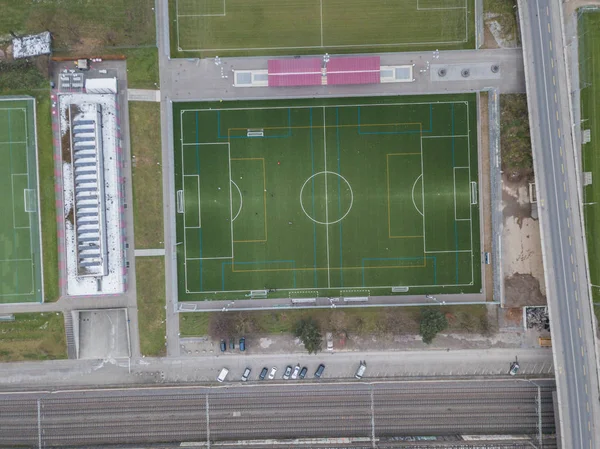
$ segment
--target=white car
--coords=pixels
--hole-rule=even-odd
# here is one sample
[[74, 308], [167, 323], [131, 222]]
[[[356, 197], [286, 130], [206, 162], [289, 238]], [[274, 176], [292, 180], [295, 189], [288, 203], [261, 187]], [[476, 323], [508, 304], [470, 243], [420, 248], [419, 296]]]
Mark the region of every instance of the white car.
[[326, 336], [326, 340], [327, 350], [332, 351], [333, 351], [333, 335], [331, 332], [327, 332]]
[[291, 375], [291, 379], [297, 379], [300, 370], [300, 366], [301, 365], [297, 364], [294, 369]]
[[277, 367], [272, 367], [270, 372], [267, 378], [271, 380], [274, 379], [277, 371]]

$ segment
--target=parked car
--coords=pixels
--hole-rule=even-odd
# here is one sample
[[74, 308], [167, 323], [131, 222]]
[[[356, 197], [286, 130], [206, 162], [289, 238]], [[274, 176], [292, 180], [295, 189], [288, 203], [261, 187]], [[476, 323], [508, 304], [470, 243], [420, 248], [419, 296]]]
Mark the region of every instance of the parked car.
[[332, 351], [333, 351], [333, 335], [331, 332], [327, 332], [326, 335], [326, 342], [327, 350]]
[[320, 364], [315, 372], [314, 377], [317, 378], [321, 378], [325, 368], [325, 366], [324, 364]]
[[307, 368], [306, 366], [302, 368], [299, 374], [299, 378], [302, 379], [304, 379], [307, 373]]
[[260, 381], [261, 380], [264, 380], [266, 377], [268, 372], [268, 368], [266, 367], [264, 367], [261, 372], [259, 376]]
[[217, 381], [222, 383], [226, 378], [228, 374], [229, 370], [226, 368], [222, 368], [217, 378]]
[[277, 367], [272, 367], [270, 372], [267, 378], [271, 380], [274, 379], [277, 371]]
[[230, 338], [229, 343], [230, 349], [233, 350], [235, 349], [235, 340], [234, 338]]
[[247, 367], [244, 371], [244, 372], [241, 379], [243, 382], [247, 381], [251, 372], [251, 369]]
[[294, 369], [291, 375], [291, 379], [297, 379], [300, 370], [300, 366], [301, 365], [297, 364]]
[[241, 337], [239, 341], [239, 347], [240, 351], [244, 352], [246, 348], [245, 345], [245, 337]]
[[520, 367], [519, 363], [516, 360], [514, 363], [513, 361], [510, 367], [509, 373], [511, 376], [515, 376], [518, 372]]
[[358, 368], [355, 374], [355, 378], [358, 379], [362, 379], [364, 374], [366, 370], [366, 361], [360, 361], [359, 367]]
[[225, 339], [221, 339], [220, 344], [220, 348], [221, 352], [225, 352], [226, 350], [227, 344], [226, 346], [226, 341]]
[[284, 373], [282, 377], [285, 380], [291, 379], [290, 378], [292, 372], [292, 368], [289, 364], [286, 368]]

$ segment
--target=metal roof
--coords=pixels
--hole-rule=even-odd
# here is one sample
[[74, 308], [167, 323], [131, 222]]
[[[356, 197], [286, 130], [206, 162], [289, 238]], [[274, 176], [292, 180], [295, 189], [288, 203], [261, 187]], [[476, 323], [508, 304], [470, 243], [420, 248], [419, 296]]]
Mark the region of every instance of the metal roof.
[[268, 84], [270, 87], [293, 86], [299, 86], [322, 85], [322, 63], [320, 58], [296, 58], [294, 59], [282, 59], [268, 60]]
[[354, 84], [375, 84], [380, 83], [380, 56], [370, 56], [368, 57], [347, 57], [331, 58], [327, 65], [327, 85]]

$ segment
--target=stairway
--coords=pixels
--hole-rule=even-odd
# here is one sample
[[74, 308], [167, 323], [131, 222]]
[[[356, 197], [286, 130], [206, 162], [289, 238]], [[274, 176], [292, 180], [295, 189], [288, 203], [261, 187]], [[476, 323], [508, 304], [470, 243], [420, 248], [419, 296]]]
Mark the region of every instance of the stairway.
[[66, 311], [68, 312], [63, 312], [67, 343], [68, 359], [77, 359], [77, 351], [76, 346], [73, 326], [72, 315], [70, 311]]

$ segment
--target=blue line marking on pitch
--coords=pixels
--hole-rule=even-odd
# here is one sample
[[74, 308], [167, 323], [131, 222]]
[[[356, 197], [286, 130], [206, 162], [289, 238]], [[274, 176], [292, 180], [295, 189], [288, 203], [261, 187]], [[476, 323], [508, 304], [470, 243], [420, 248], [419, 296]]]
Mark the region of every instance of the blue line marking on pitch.
[[[432, 104], [429, 104], [429, 130], [418, 130], [400, 131], [378, 132], [367, 132], [361, 130], [361, 106], [357, 106], [358, 112], [358, 135], [388, 135], [405, 134], [409, 134], [432, 133]], [[454, 106], [453, 102], [451, 106]], [[393, 125], [392, 123], [388, 125]]]
[[[434, 274], [434, 284], [437, 284], [437, 265], [436, 256], [426, 256], [422, 257], [409, 257], [387, 258], [362, 258], [361, 262], [362, 272], [362, 287], [365, 287], [365, 261], [372, 260], [422, 260], [431, 259], [433, 260]], [[405, 268], [424, 268], [415, 266], [413, 267], [409, 266]]]
[[217, 125], [218, 138], [223, 139], [249, 139], [272, 138], [284, 138], [291, 137], [292, 132], [291, 131], [291, 108], [288, 108], [288, 115], [287, 120], [288, 118], [288, 130], [286, 134], [277, 135], [261, 136], [225, 136], [221, 135], [221, 116], [220, 111], [217, 111]]
[[[199, 145], [199, 115], [196, 111], [196, 159], [197, 173], [200, 177], [200, 168]], [[200, 250], [200, 291], [203, 291], [202, 284], [203, 286], [203, 264], [202, 255], [203, 249], [202, 230], [203, 229], [199, 228]], [[200, 183], [200, 179], [198, 179], [198, 183]], [[201, 214], [201, 208], [199, 212]], [[200, 203], [198, 206], [200, 207]]]
[[242, 265], [263, 264], [286, 263], [291, 263], [293, 266], [294, 279], [293, 284], [296, 289], [296, 277], [295, 260], [274, 260], [272, 261], [260, 261], [238, 262], [222, 262], [222, 291], [226, 290], [225, 289], [225, 284], [224, 273], [225, 265], [230, 265], [237, 264]]
[[[313, 108], [309, 108], [310, 116], [309, 115], [310, 122], [310, 136], [311, 158], [311, 167], [312, 172], [311, 175], [315, 175], [314, 162], [314, 153], [313, 130]], [[316, 236], [316, 224], [313, 220], [313, 239], [314, 265], [313, 263], [314, 271], [314, 287], [317, 288], [318, 281], [317, 278], [317, 258], [316, 253], [317, 249]], [[314, 195], [315, 187], [314, 185], [315, 181], [313, 176], [311, 180], [312, 188], [312, 215], [315, 216], [315, 200]]]
[[[8, 109], [8, 132], [9, 154], [9, 162], [11, 177], [13, 173], [12, 154], [12, 147], [11, 124], [11, 111], [12, 110]], [[13, 255], [17, 251], [16, 236], [15, 228], [13, 231]], [[15, 293], [19, 292], [19, 270], [17, 269], [15, 270], [16, 282], [16, 288]], [[15, 203], [14, 192], [13, 192], [12, 202]], [[15, 219], [14, 212], [14, 206], [13, 209], [13, 224]]]
[[[455, 142], [454, 131], [455, 127], [454, 108], [454, 102], [451, 105], [451, 135], [452, 157], [452, 162], [453, 172], [455, 165]], [[455, 279], [455, 284], [458, 284], [459, 274], [459, 265], [458, 261], [459, 257], [458, 250], [458, 243], [457, 222], [455, 218], [454, 225], [455, 249], [456, 250], [455, 259], [456, 270]], [[456, 201], [456, 191], [455, 193], [455, 203]], [[456, 186], [453, 187], [456, 189]]]
[[[336, 107], [336, 127], [337, 151], [338, 173], [341, 176], [341, 166], [340, 143], [339, 113], [339, 108]], [[342, 219], [339, 223], [340, 229], [339, 243], [340, 259], [340, 286], [343, 287], [344, 286], [343, 277], [343, 248], [342, 243], [343, 235], [343, 230]], [[341, 200], [341, 179], [342, 178], [338, 177], [338, 204], [339, 216], [342, 217]]]

